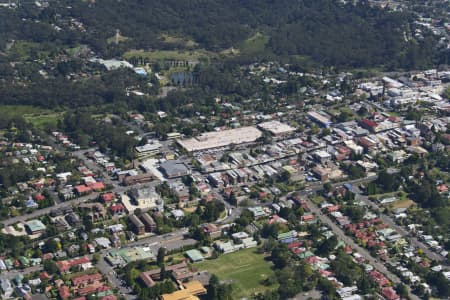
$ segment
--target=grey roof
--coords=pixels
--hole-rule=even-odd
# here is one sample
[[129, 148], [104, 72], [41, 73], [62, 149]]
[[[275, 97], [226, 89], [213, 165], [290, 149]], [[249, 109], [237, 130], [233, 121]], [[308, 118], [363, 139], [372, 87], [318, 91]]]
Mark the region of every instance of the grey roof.
[[134, 225], [138, 227], [144, 227], [144, 225], [141, 221], [137, 216], [133, 214], [134, 215], [130, 215], [129, 218], [130, 220], [133, 224]]
[[182, 162], [177, 160], [170, 160], [163, 162], [160, 166], [164, 173], [169, 177], [179, 176], [181, 174], [188, 174], [189, 170], [186, 165]]
[[141, 216], [142, 221], [148, 225], [156, 225], [156, 223], [152, 217], [147, 213], [143, 213]]

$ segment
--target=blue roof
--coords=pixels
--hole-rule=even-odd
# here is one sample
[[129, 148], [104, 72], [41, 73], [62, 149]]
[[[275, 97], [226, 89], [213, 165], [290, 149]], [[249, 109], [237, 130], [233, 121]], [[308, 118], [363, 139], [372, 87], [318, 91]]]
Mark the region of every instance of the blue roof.
[[25, 206], [28, 208], [37, 208], [39, 206], [34, 200], [30, 199], [25, 202]]

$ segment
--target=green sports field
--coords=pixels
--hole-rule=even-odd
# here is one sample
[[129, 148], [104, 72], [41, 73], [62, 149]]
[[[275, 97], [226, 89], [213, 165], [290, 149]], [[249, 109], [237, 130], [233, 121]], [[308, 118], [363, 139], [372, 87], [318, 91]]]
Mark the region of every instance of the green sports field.
[[233, 253], [221, 255], [219, 258], [194, 264], [193, 267], [199, 271], [205, 270], [218, 276], [220, 280], [232, 283], [233, 289], [233, 296], [237, 299], [248, 297], [255, 293], [262, 292], [268, 289], [274, 289], [278, 287], [274, 285], [267, 287], [261, 284], [262, 281], [274, 274], [270, 262], [264, 260], [264, 255], [256, 253], [256, 248], [251, 249], [245, 249]]

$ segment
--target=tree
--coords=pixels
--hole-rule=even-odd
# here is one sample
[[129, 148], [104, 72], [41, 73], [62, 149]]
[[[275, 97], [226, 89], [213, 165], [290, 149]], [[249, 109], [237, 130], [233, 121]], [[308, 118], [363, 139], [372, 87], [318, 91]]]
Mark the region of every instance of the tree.
[[405, 118], [408, 120], [420, 121], [422, 118], [423, 113], [415, 109], [409, 109], [407, 114]]
[[232, 191], [229, 196], [227, 200], [231, 205], [236, 206], [237, 206], [237, 199], [235, 193]]
[[338, 244], [338, 241], [336, 237], [334, 236], [324, 240], [319, 244], [318, 249], [317, 249], [319, 254], [322, 256], [328, 256], [335, 248]]
[[50, 252], [55, 252], [59, 250], [58, 247], [58, 242], [53, 238], [49, 238], [45, 243], [45, 249]]
[[207, 299], [216, 300], [231, 300], [232, 289], [231, 285], [225, 284], [220, 284], [219, 278], [214, 274], [210, 277], [210, 279], [209, 284], [207, 292]]
[[377, 194], [376, 184], [373, 182], [369, 182], [367, 186], [367, 191], [368, 195], [372, 195]]
[[450, 87], [449, 87], [445, 89], [443, 93], [443, 96], [447, 98], [448, 99], [450, 99]]
[[376, 183], [383, 189], [383, 192], [389, 192], [396, 191], [398, 188], [400, 184], [398, 177], [385, 171], [383, 171], [379, 173]]
[[101, 258], [100, 254], [99, 253], [95, 253], [93, 254], [93, 258], [92, 260], [95, 265]]
[[50, 274], [56, 274], [58, 272], [58, 268], [55, 262], [51, 260], [45, 260], [43, 264], [44, 270]]
[[280, 269], [282, 269], [287, 266], [289, 258], [289, 252], [285, 244], [279, 244], [272, 250], [271, 255], [271, 259], [274, 264], [275, 268]]
[[372, 293], [372, 290], [374, 286], [374, 283], [367, 275], [363, 274], [363, 275], [360, 280], [359, 280], [357, 285], [359, 290], [364, 294], [368, 294]]
[[157, 265], [161, 267], [164, 265], [166, 252], [166, 248], [162, 247], [161, 246], [158, 250], [157, 257]]
[[446, 298], [450, 297], [450, 282], [446, 279], [442, 273], [435, 272], [432, 272], [428, 273], [427, 278], [428, 283], [429, 283], [436, 287], [438, 294], [439, 298]]
[[214, 200], [216, 201], [211, 201], [206, 203], [205, 208], [201, 216], [202, 219], [207, 222], [211, 222], [217, 220], [222, 212], [224, 212], [225, 208], [225, 207], [224, 203], [218, 200]]
[[400, 283], [395, 286], [397, 287], [395, 287], [398, 294], [401, 298], [407, 299], [409, 294], [406, 285]]

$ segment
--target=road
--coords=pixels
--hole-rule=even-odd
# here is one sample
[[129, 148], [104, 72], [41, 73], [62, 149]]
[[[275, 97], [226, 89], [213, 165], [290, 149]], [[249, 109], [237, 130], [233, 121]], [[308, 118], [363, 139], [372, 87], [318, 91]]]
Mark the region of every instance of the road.
[[[402, 282], [398, 276], [389, 271], [383, 263], [381, 263], [373, 257], [371, 255], [366, 249], [361, 247], [357, 244], [354, 241], [351, 237], [347, 236], [343, 230], [333, 221], [327, 216], [323, 214], [319, 208], [311, 201], [307, 198], [306, 202], [312, 213], [313, 213], [319, 218], [321, 222], [329, 226], [339, 239], [349, 245], [377, 270], [382, 273], [392, 282], [396, 284]], [[410, 299], [415, 300], [419, 300], [421, 299], [411, 293], [409, 293]]]
[[[416, 248], [422, 249], [425, 255], [430, 259], [441, 263], [445, 262], [445, 258], [431, 250], [425, 245], [421, 242], [415, 237], [410, 236], [407, 230], [400, 226], [396, 224], [394, 220], [390, 217], [384, 213], [380, 213], [380, 219], [390, 227], [405, 238], [410, 244]], [[369, 200], [368, 197], [357, 193], [355, 199], [361, 201], [373, 209], [377, 211], [383, 211], [383, 208], [380, 207], [375, 203]], [[443, 266], [443, 268], [450, 269], [449, 266]]]
[[[0, 221], [4, 226], [8, 226], [19, 222], [23, 222], [27, 220], [38, 218], [44, 215], [48, 215], [52, 211], [70, 207], [75, 206], [84, 202], [97, 199], [101, 193], [93, 192], [91, 194], [70, 200], [56, 204], [56, 205], [47, 208], [36, 210], [29, 214], [19, 216], [10, 218], [6, 220]], [[130, 187], [121, 186], [117, 186], [117, 187], [109, 191], [116, 193], [123, 193], [129, 189]]]
[[[149, 246], [154, 254], [158, 253], [159, 248], [163, 247], [170, 251], [179, 249], [185, 246], [195, 245], [197, 241], [189, 238], [185, 240], [183, 237], [188, 231], [185, 227], [168, 234], [149, 237], [130, 243], [126, 245], [127, 248], [137, 246]], [[119, 288], [121, 294], [128, 300], [136, 299], [136, 297], [133, 293], [132, 289], [129, 287], [118, 277], [116, 272], [112, 266], [106, 262], [105, 258], [110, 250], [111, 249], [105, 249], [100, 252], [101, 258], [96, 265], [97, 269], [105, 276], [113, 287]]]
[[12, 280], [19, 274], [26, 275], [41, 271], [43, 270], [43, 266], [41, 265], [36, 265], [38, 266], [34, 266], [26, 268], [21, 270], [17, 270], [3, 271], [1, 275], [1, 276], [6, 278], [10, 280]]
[[14, 224], [18, 222], [23, 222], [30, 219], [34, 219], [42, 216], [50, 214], [51, 211], [66, 208], [91, 200], [98, 198], [99, 193], [92, 193], [92, 194], [78, 198], [59, 203], [53, 206], [47, 208], [36, 210], [31, 213], [24, 215], [19, 216], [10, 218], [6, 220], [1, 221], [2, 225], [8, 226]]
[[114, 186], [118, 183], [113, 182], [111, 179], [109, 174], [102, 168], [96, 163], [92, 160], [88, 158], [83, 153], [96, 151], [95, 147], [87, 150], [82, 150], [71, 152], [72, 155], [82, 161], [84, 165], [92, 171], [93, 171], [98, 174], [101, 174], [102, 179], [105, 184]]
[[[153, 236], [141, 239], [137, 241], [127, 244], [126, 247], [143, 246], [148, 246], [152, 249], [153, 253], [157, 253], [159, 248], [163, 247], [170, 251], [178, 249], [187, 246], [195, 245], [197, 241], [193, 239], [184, 239], [184, 235], [188, 233], [188, 228], [183, 228], [164, 235]], [[96, 267], [107, 279], [112, 286], [119, 288], [121, 294], [128, 300], [136, 299], [136, 296], [132, 294], [132, 290], [121, 282], [113, 268], [105, 260], [105, 258], [111, 249], [105, 249], [99, 252], [101, 259], [97, 262]], [[15, 278], [18, 274], [26, 275], [42, 271], [44, 266], [38, 265], [19, 270], [14, 270], [2, 272], [2, 277], [5, 277], [11, 280]], [[93, 255], [88, 255], [92, 259]]]

